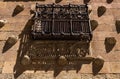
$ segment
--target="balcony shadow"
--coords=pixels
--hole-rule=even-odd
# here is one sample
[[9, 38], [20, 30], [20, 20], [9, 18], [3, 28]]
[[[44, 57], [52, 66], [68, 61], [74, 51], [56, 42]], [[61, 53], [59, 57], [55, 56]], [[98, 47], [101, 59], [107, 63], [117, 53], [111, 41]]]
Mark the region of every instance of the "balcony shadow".
[[[88, 55], [89, 55], [89, 43], [86, 43], [78, 41], [65, 41], [67, 40], [62, 41], [58, 40], [56, 41], [50, 40], [52, 41], [44, 40], [32, 40], [31, 37], [30, 33], [31, 25], [33, 25], [33, 24], [32, 20], [29, 20], [26, 25], [24, 29], [20, 35], [19, 36], [20, 40], [20, 44], [18, 52], [17, 57], [16, 63], [14, 67], [14, 78], [16, 78], [20, 76], [21, 74], [27, 70], [39, 71], [44, 70], [45, 72], [50, 71], [54, 71], [54, 72], [53, 76], [56, 77], [60, 72], [64, 70], [67, 71], [72, 70], [76, 70], [76, 73], [80, 71], [82, 65], [85, 64], [89, 64], [92, 62], [90, 61], [80, 61], [75, 59], [79, 58], [84, 57]], [[31, 63], [25, 66], [21, 64], [21, 60], [23, 59], [24, 55], [28, 55], [30, 57]], [[62, 56], [66, 57], [66, 58], [68, 62], [66, 65], [59, 65], [57, 61], [57, 59], [60, 57], [58, 56]]]

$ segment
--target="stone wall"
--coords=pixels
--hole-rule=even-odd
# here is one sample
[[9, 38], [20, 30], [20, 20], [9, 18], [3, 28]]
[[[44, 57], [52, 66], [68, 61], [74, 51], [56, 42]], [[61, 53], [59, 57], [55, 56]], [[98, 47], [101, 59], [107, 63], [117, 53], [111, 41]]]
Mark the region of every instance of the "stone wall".
[[[104, 58], [105, 62], [103, 67], [100, 71], [98, 75], [94, 76], [92, 74], [92, 65], [90, 64], [85, 64], [80, 68], [78, 72], [76, 70], [72, 70], [72, 69], [69, 71], [64, 70], [59, 73], [56, 78], [59, 79], [120, 79], [120, 55], [120, 35], [116, 28], [115, 23], [116, 20], [120, 20], [120, 9], [119, 4], [120, 6], [120, 0], [114, 0], [113, 2], [109, 3], [106, 2], [106, 0], [88, 0], [90, 5], [92, 6], [92, 11], [90, 14], [90, 19], [93, 20], [97, 20], [99, 25], [98, 26], [94, 31], [93, 29], [93, 38], [90, 44], [90, 52], [93, 57], [95, 57], [100, 56]], [[14, 71], [16, 63], [16, 62], [18, 59], [18, 52], [20, 52], [21, 48], [21, 44], [25, 43], [22, 40], [24, 36], [22, 35], [25, 34], [30, 31], [29, 30], [30, 24], [28, 24], [28, 23], [32, 16], [30, 13], [31, 6], [35, 4], [36, 2], [41, 3], [52, 3], [56, 1], [52, 0], [37, 0], [39, 1], [31, 0], [30, 1], [24, 0], [0, 0], [0, 19], [5, 19], [8, 21], [4, 26], [0, 27], [0, 79], [4, 79], [15, 78]], [[54, 71], [51, 71], [45, 72], [45, 70], [34, 72], [34, 70], [24, 70], [24, 72], [19, 73], [18, 79], [30, 79], [28, 78], [35, 79], [52, 79], [54, 78], [53, 73], [54, 75]], [[107, 50], [105, 44], [105, 38], [107, 37], [114, 37], [116, 40], [117, 41], [114, 47], [112, 48], [107, 52]], [[7, 39], [13, 35], [14, 35], [20, 38], [19, 39], [17, 43], [11, 47], [7, 49], [5, 47]], [[25, 9], [21, 12], [15, 16], [12, 16], [15, 8], [17, 4], [23, 4], [25, 7]], [[105, 14], [100, 17], [98, 17], [97, 10], [98, 6], [105, 6], [107, 9], [105, 13]], [[69, 3], [83, 4], [85, 0], [62, 0], [64, 1], [60, 2], [62, 4]], [[23, 51], [28, 48], [22, 48], [22, 52]], [[18, 66], [19, 70], [21, 68], [23, 68]]]

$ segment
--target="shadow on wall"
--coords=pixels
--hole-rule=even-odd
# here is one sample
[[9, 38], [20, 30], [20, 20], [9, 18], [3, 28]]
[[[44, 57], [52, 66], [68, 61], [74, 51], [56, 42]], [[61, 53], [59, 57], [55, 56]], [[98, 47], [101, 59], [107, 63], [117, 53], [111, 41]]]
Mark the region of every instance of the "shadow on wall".
[[25, 26], [24, 30], [23, 30], [19, 36], [20, 40], [20, 43], [17, 56], [16, 63], [14, 67], [14, 72], [17, 72], [15, 74], [15, 78], [16, 78], [26, 70], [26, 68], [22, 66], [20, 62], [22, 58], [27, 51], [27, 50], [29, 47], [30, 45], [31, 47], [31, 40], [29, 39], [30, 37], [29, 33], [30, 35], [29, 31], [30, 33], [30, 28], [32, 24], [32, 20], [30, 19]]
[[[54, 72], [53, 76], [56, 77], [60, 72], [64, 70], [67, 71], [72, 70], [76, 70], [76, 72], [77, 74], [80, 70], [82, 65], [85, 64], [89, 64], [94, 60], [88, 59], [87, 61], [85, 60], [79, 61], [79, 58], [86, 57], [88, 54], [89, 56], [89, 43], [85, 43], [78, 41], [55, 41], [41, 40], [43, 41], [37, 40], [32, 40], [31, 37], [30, 33], [31, 29], [31, 25], [33, 25], [33, 21], [31, 20], [29, 20], [26, 25], [24, 29], [20, 35], [19, 36], [20, 40], [20, 44], [18, 52], [17, 57], [16, 63], [14, 67], [14, 78], [16, 78], [24, 72], [24, 71], [29, 70], [34, 70], [34, 72], [42, 70], [46, 71], [44, 72], [50, 71], [54, 71]], [[28, 64], [24, 64], [23, 66], [23, 60], [26, 55], [30, 58], [30, 63]], [[99, 72], [98, 70], [97, 74]], [[27, 62], [26, 59], [25, 61]]]
[[[14, 73], [15, 71], [14, 77], [16, 78], [20, 75], [25, 71], [28, 70], [32, 70], [36, 71], [39, 70], [43, 70], [47, 72], [49, 70], [55, 71], [54, 72], [54, 77], [56, 77], [62, 70], [66, 70], [67, 71], [73, 69], [77, 72], [81, 69], [82, 64], [88, 64], [92, 62], [90, 61], [74, 61], [77, 59], [75, 58], [84, 57], [88, 54], [89, 54], [89, 44], [87, 43], [82, 43], [78, 41], [47, 41], [39, 41], [31, 40], [30, 33], [30, 29], [33, 22], [31, 21], [33, 20], [29, 20], [21, 34], [19, 36], [20, 40], [20, 44], [17, 57], [16, 63], [14, 67]], [[26, 54], [27, 55], [30, 57], [31, 63], [27, 65], [22, 65], [21, 62], [23, 58]], [[57, 61], [60, 56], [62, 56], [66, 57], [67, 63], [64, 65], [63, 65], [58, 62]]]

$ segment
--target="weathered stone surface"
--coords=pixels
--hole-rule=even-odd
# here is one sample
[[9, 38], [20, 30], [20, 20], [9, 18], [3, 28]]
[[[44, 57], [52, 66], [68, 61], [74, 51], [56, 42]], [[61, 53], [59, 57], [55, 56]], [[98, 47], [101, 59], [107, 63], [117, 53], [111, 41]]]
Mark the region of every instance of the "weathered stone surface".
[[14, 79], [14, 75], [12, 74], [0, 74], [0, 79]]
[[15, 73], [13, 71], [15, 63], [15, 62], [12, 61], [12, 62], [9, 61], [8, 63], [8, 61], [4, 63], [4, 66], [2, 70], [2, 74], [9, 73]]
[[111, 72], [118, 73], [120, 73], [120, 62], [111, 62], [110, 65]]
[[120, 79], [120, 74], [106, 74], [107, 79]]
[[92, 77], [94, 78], [92, 79], [106, 79], [106, 75], [104, 74], [100, 74]]
[[12, 35], [18, 36], [20, 33], [21, 32], [0, 32], [0, 41], [4, 41], [8, 39], [8, 37], [10, 37]]
[[3, 68], [4, 64], [4, 62], [2, 61], [0, 61], [0, 68]]
[[[57, 76], [56, 79], [98, 79], [120, 79], [120, 74], [116, 74], [117, 73], [120, 73], [119, 63], [120, 59], [120, 41], [119, 43], [120, 36], [118, 32], [116, 32], [115, 20], [119, 20], [120, 18], [120, 0], [113, 0], [111, 4], [107, 4], [106, 1], [111, 1], [109, 0], [68, 0], [62, 0], [60, 3], [60, 4], [71, 3], [83, 4], [84, 2], [85, 1], [90, 1], [86, 3], [90, 4], [93, 7], [90, 15], [90, 19], [92, 19], [97, 20], [99, 24], [97, 28], [93, 31], [92, 48], [92, 56], [97, 57], [95, 56], [100, 55], [105, 59], [105, 63], [103, 67], [100, 71], [99, 73], [104, 73], [94, 76], [91, 74], [84, 74], [87, 73], [92, 73], [92, 69], [91, 64], [83, 64], [79, 72], [77, 73], [76, 74], [76, 70], [68, 70], [67, 73], [65, 69], [64, 73], [62, 70]], [[31, 5], [35, 4], [37, 1], [23, 2], [24, 1], [19, 2], [18, 0], [18, 2], [14, 0], [15, 1], [5, 0], [0, 0], [0, 19], [4, 19], [8, 20], [8, 23], [3, 26], [5, 27], [1, 27], [0, 30], [0, 40], [3, 40], [1, 41], [0, 42], [0, 62], [2, 62], [4, 61], [8, 63], [1, 64], [0, 73], [3, 71], [3, 74], [0, 74], [0, 79], [14, 79], [14, 75], [9, 73], [13, 73], [13, 68], [15, 63], [11, 63], [14, 62], [15, 62], [17, 57], [17, 50], [21, 48], [21, 47], [19, 46], [22, 42], [16, 44], [6, 52], [3, 55], [2, 53], [3, 47], [7, 38], [14, 34], [18, 37], [21, 32], [21, 31], [26, 29], [26, 27], [25, 27], [28, 20], [29, 19], [31, 18], [30, 13]], [[43, 70], [37, 71], [35, 75], [34, 70], [29, 71], [29, 70], [22, 73], [27, 73], [25, 74], [19, 74], [21, 75], [17, 78], [20, 79], [54, 79], [54, 70], [53, 70], [46, 72]], [[108, 53], [106, 53], [105, 48], [104, 41], [106, 37], [116, 37], [114, 38], [118, 41], [117, 42], [114, 48]], [[17, 16], [13, 17], [11, 16], [13, 12], [13, 11], [17, 4], [21, 4], [25, 5], [25, 7], [24, 11], [20, 12]], [[98, 6], [104, 6], [106, 7], [106, 11], [102, 17], [98, 17], [97, 14], [97, 10]], [[48, 0], [44, 1], [38, 1], [39, 3], [43, 4], [48, 3], [52, 3], [56, 1], [54, 0]], [[115, 74], [104, 74], [106, 73], [115, 73]], [[8, 73], [9, 74], [4, 74], [4, 73]], [[81, 73], [85, 73], [81, 75]], [[28, 31], [27, 29], [26, 31]], [[20, 32], [17, 32], [18, 31]], [[22, 33], [23, 35], [23, 32]], [[21, 37], [22, 39], [22, 36]], [[29, 74], [30, 73], [32, 74]]]
[[17, 54], [18, 54], [17, 50], [8, 50], [10, 51], [6, 51], [2, 56], [3, 56], [3, 60], [9, 62], [15, 61], [17, 58]]
[[81, 79], [93, 79], [93, 75], [91, 74], [81, 74]]

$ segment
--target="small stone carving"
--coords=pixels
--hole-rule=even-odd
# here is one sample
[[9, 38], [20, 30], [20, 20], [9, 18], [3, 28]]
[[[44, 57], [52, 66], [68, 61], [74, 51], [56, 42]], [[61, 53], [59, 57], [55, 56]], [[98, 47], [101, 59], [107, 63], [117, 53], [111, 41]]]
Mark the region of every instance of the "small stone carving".
[[55, 3], [58, 3], [62, 1], [63, 0], [55, 0]]
[[117, 33], [120, 33], [120, 20], [116, 20], [115, 26], [116, 24], [116, 29]]
[[58, 60], [58, 64], [61, 65], [66, 65], [67, 63], [67, 58], [66, 60], [65, 56], [60, 56]]
[[25, 6], [22, 4], [18, 4], [16, 7], [17, 10], [19, 11], [23, 11]]
[[10, 45], [14, 45], [18, 40], [18, 38], [17, 37], [13, 35], [14, 36], [9, 37], [7, 41], [8, 44]]
[[17, 40], [18, 42], [18, 37], [17, 37], [13, 35], [12, 36], [8, 38], [3, 48], [3, 53], [4, 53], [8, 50], [15, 44], [16, 44]]
[[30, 58], [28, 55], [24, 55], [23, 59], [21, 61], [22, 66], [23, 65], [27, 65], [31, 63]]
[[18, 14], [19, 13], [24, 10], [25, 6], [22, 4], [18, 4], [14, 10], [12, 17], [13, 16], [14, 16]]
[[110, 45], [112, 45], [116, 44], [116, 39], [113, 37], [107, 37], [105, 40], [106, 43]]
[[0, 27], [4, 26], [7, 22], [7, 20], [0, 20]]
[[108, 5], [109, 4], [113, 2], [113, 0], [107, 0]]
[[116, 43], [116, 39], [113, 37], [106, 37], [105, 40], [105, 48], [107, 53], [108, 53], [112, 50]]
[[84, 0], [85, 5], [86, 4], [90, 2], [90, 0]]
[[104, 64], [104, 59], [100, 56], [99, 56], [93, 60], [92, 67], [93, 75], [99, 74], [98, 73], [102, 68]]
[[101, 56], [97, 56], [99, 57], [95, 58], [93, 62], [95, 65], [100, 67], [103, 66], [104, 62], [104, 60]]
[[97, 10], [98, 14], [98, 17], [101, 17], [106, 11], [106, 7], [104, 6], [99, 6]]
[[98, 22], [96, 20], [92, 20], [90, 21], [91, 25], [91, 29], [94, 30], [96, 30], [94, 29], [98, 26]]

